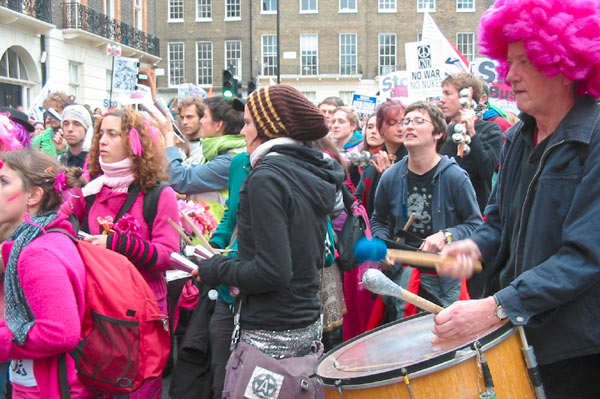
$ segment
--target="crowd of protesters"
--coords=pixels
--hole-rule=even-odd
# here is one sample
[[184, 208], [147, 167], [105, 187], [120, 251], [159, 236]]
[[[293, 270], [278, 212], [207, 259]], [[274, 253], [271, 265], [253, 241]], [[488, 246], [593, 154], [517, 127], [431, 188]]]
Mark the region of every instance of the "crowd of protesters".
[[[139, 271], [150, 288], [160, 311], [171, 318], [172, 354], [166, 373], [171, 375], [169, 395], [174, 399], [237, 397], [254, 384], [237, 365], [255, 363], [259, 357], [313, 359], [374, 327], [416, 314], [420, 308], [394, 297], [372, 295], [359, 287], [360, 277], [370, 266], [382, 270], [394, 283], [445, 308], [434, 318], [437, 342], [488, 329], [507, 320], [522, 327], [534, 346], [549, 398], [593, 398], [593, 371], [600, 370], [597, 297], [600, 285], [599, 258], [595, 232], [599, 114], [600, 80], [600, 6], [588, 0], [571, 2], [499, 0], [483, 14], [480, 30], [482, 52], [500, 61], [499, 70], [516, 93], [520, 121], [489, 103], [489, 85], [466, 71], [444, 77], [438, 100], [406, 103], [394, 98], [381, 101], [375, 113], [362, 118], [338, 97], [328, 97], [316, 106], [295, 88], [284, 84], [259, 88], [245, 100], [220, 97], [182, 99], [165, 115], [153, 115], [128, 107], [95, 113], [62, 92], [52, 92], [44, 103], [44, 121], [34, 121], [18, 109], [0, 108], [0, 227], [4, 320], [0, 325], [0, 398], [60, 398], [67, 388], [73, 398], [95, 398], [99, 395], [77, 379], [75, 360], [67, 356], [68, 387], [59, 386], [59, 357], [79, 344], [85, 299], [85, 267], [71, 239], [50, 229], [57, 227], [74, 235], [84, 230], [84, 241], [124, 255]], [[351, 215], [364, 214], [373, 236], [406, 249], [437, 254], [457, 260], [427, 269], [386, 258], [377, 263], [342, 265], [337, 262]], [[197, 266], [182, 286], [166, 279], [172, 253], [184, 253], [184, 244], [192, 242], [216, 253], [208, 258], [189, 255]], [[157, 399], [163, 397], [161, 377], [149, 379], [127, 397]], [[148, 220], [147, 199], [155, 197], [154, 215]], [[483, 261], [484, 271], [474, 278], [474, 262]], [[477, 106], [460, 102], [466, 89]], [[580, 28], [559, 28], [572, 20], [582, 21]], [[196, 208], [193, 222], [186, 221], [185, 209]], [[301, 363], [310, 375], [315, 361]]]

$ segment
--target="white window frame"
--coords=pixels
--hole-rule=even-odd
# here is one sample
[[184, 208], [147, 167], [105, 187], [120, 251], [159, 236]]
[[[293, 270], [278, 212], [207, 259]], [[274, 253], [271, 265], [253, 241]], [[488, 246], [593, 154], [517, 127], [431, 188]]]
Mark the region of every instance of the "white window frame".
[[[382, 76], [395, 71], [397, 69], [398, 63], [397, 52], [398, 54], [398, 43], [397, 34], [393, 32], [383, 32], [378, 34], [378, 45], [377, 49], [378, 53], [378, 75]], [[381, 55], [381, 41], [383, 35], [390, 36], [394, 38], [394, 54], [389, 54]], [[382, 62], [382, 57], [393, 57], [393, 64], [387, 65], [382, 65], [381, 60]], [[391, 67], [389, 71], [383, 71], [382, 68], [385, 67]]]
[[265, 3], [261, 0], [260, 1], [260, 6], [261, 14], [277, 14], [277, 2], [280, 0], [268, 0], [270, 4], [271, 3], [274, 3], [274, 9], [269, 10], [265, 10], [263, 7]]
[[[470, 61], [470, 62], [473, 61], [475, 54], [475, 33], [473, 32], [457, 32], [456, 37], [456, 46], [459, 51], [464, 55], [466, 59]], [[471, 42], [470, 44], [472, 52], [468, 53], [463, 51], [464, 46], [462, 37], [465, 36], [470, 36], [471, 38]]]
[[115, 0], [104, 0], [103, 2], [104, 10], [104, 14], [109, 17], [113, 19], [115, 19]]
[[316, 91], [302, 91], [301, 93], [310, 101], [313, 103], [317, 102], [316, 101]]
[[[224, 69], [229, 69], [230, 65], [234, 65], [234, 70], [233, 77], [241, 82], [243, 74], [242, 73], [242, 49], [243, 49], [241, 40], [226, 40], [224, 47]], [[227, 48], [228, 46], [234, 44], [238, 45], [238, 49]], [[237, 57], [231, 57], [231, 52], [238, 52]]]
[[423, 37], [423, 33], [421, 32], [417, 32], [417, 40], [415, 41], [419, 42], [422, 41]]
[[[303, 76], [317, 76], [319, 73], [319, 59], [318, 52], [319, 44], [318, 46], [319, 39], [318, 34], [301, 34], [300, 37], [300, 74]], [[314, 56], [314, 63], [305, 63], [304, 57], [308, 57], [312, 60]], [[302, 44], [309, 45], [309, 48], [304, 46], [304, 49]], [[309, 71], [311, 73], [305, 73], [305, 71]]]
[[[195, 21], [198, 22], [211, 22], [213, 13], [212, 0], [196, 0], [196, 17]], [[201, 6], [202, 7], [207, 7], [208, 9], [208, 13], [211, 15], [208, 17], [200, 17], [199, 15]], [[200, 2], [206, 3], [204, 4], [200, 4]]]
[[[456, 12], [475, 12], [476, 10], [476, 0], [456, 0]], [[466, 3], [468, 2], [472, 3], [472, 7], [466, 8], [459, 8], [459, 4]]]
[[[185, 10], [185, 1], [183, 0], [168, 0], [167, 5], [167, 22], [170, 23], [179, 23], [184, 22]], [[180, 4], [181, 10], [181, 17], [179, 18], [172, 18], [172, 14], [171, 12], [174, 7], [179, 7], [179, 3]], [[172, 4], [174, 3], [178, 3], [176, 5]]]
[[[277, 34], [262, 34], [261, 37], [261, 74], [264, 76], [276, 76], [279, 65], [277, 65]], [[274, 47], [274, 53], [269, 53], [269, 55], [265, 55], [265, 39], [269, 38], [274, 41], [274, 44], [269, 43], [269, 47]], [[269, 59], [273, 59], [273, 64], [265, 65], [265, 57], [269, 57]], [[265, 72], [267, 68], [273, 68], [274, 72], [273, 74], [266, 74]]]
[[[345, 76], [358, 74], [358, 34], [354, 32], [348, 33], [339, 33], [338, 39], [339, 47], [339, 74]], [[354, 54], [346, 54], [341, 50], [344, 49], [348, 46], [346, 43], [342, 43], [342, 37], [350, 35], [354, 36]], [[342, 57], [354, 57], [354, 64], [346, 66], [342, 61]], [[353, 67], [351, 66], [355, 67], [353, 73], [347, 73], [345, 69]]]
[[[339, 0], [338, 7], [338, 13], [357, 13], [358, 11], [358, 0]], [[347, 8], [343, 9], [342, 6], [342, 2], [354, 2], [354, 8]]]
[[[203, 87], [211, 87], [213, 84], [214, 59], [213, 52], [213, 41], [196, 41], [195, 50], [196, 74], [196, 85]], [[208, 43], [209, 47], [201, 50], [208, 53], [209, 57], [200, 59], [200, 45], [207, 45]], [[200, 73], [202, 63], [206, 63], [206, 66], [202, 67], [202, 69], [206, 69], [208, 73], [204, 74]]]
[[134, 2], [134, 14], [135, 28], [141, 31], [144, 31], [143, 26], [143, 8], [144, 4], [143, 0], [133, 0]]
[[344, 103], [345, 104], [352, 104], [353, 96], [356, 92], [355, 90], [351, 90], [349, 91], [338, 91], [338, 96]]
[[[302, 14], [316, 14], [320, 11], [318, 11], [319, 7], [318, 0], [299, 0], [299, 13]], [[314, 1], [315, 3], [315, 9], [303, 9], [303, 1], [308, 1], [306, 2]]]
[[[167, 78], [168, 82], [168, 87], [177, 87], [181, 84], [185, 83], [185, 42], [168, 42], [167, 47], [167, 59], [168, 57], [167, 64], [168, 74]], [[182, 54], [182, 59], [177, 61], [182, 63], [182, 67], [181, 82], [176, 83], [172, 83], [171, 52], [171, 45], [181, 45], [181, 49], [180, 53]]]
[[23, 60], [16, 51], [14, 47], [10, 47], [1, 55], [0, 60], [3, 64], [4, 69], [7, 75], [1, 74], [0, 77], [25, 81], [29, 80], [27, 69], [25, 67]]
[[[242, 10], [242, 1], [240, 0], [224, 0], [225, 8], [225, 16], [224, 20], [227, 21], [239, 21], [241, 20]], [[229, 16], [228, 13], [228, 7], [237, 7], [239, 15], [235, 16]]]
[[[74, 61], [68, 61], [69, 68], [69, 72], [68, 77], [69, 81], [68, 86], [69, 84], [69, 94], [75, 96], [76, 99], [79, 95], [81, 76], [81, 70], [82, 64]], [[73, 69], [75, 69], [75, 75], [73, 73]], [[74, 75], [76, 79], [72, 79]]]
[[[435, 12], [436, 10], [436, 0], [417, 0], [417, 12], [421, 13], [426, 11], [429, 12]], [[432, 3], [433, 7], [429, 8], [428, 8], [424, 5], [428, 4]]]
[[[378, 13], [393, 13], [397, 12], [397, 0], [378, 0]], [[393, 5], [393, 7], [390, 7], [382, 8], [382, 3]]]

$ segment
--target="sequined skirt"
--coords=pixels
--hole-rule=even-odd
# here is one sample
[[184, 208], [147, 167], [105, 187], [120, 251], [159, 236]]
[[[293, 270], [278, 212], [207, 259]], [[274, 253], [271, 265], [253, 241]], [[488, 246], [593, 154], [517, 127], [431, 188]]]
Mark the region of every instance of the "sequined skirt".
[[278, 331], [266, 330], [246, 330], [242, 329], [240, 339], [244, 342], [277, 359], [287, 357], [299, 357], [304, 356], [310, 353], [313, 341], [320, 341], [322, 330], [322, 323], [320, 318], [316, 322], [306, 327], [298, 329]]

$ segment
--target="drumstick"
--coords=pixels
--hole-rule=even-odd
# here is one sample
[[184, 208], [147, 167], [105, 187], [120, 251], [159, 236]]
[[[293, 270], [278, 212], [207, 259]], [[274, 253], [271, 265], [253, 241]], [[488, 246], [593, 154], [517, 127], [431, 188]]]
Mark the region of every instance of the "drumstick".
[[168, 222], [171, 226], [181, 237], [186, 243], [188, 245], [192, 245], [193, 247], [193, 244], [185, 232], [170, 218], [169, 217]]
[[444, 309], [440, 306], [404, 289], [385, 276], [382, 272], [376, 269], [368, 269], [363, 275], [362, 282], [363, 286], [369, 290], [377, 294], [397, 297], [403, 300], [429, 312], [433, 314], [437, 314]]
[[[451, 257], [443, 257], [437, 254], [413, 251], [391, 249], [387, 251], [387, 255], [390, 259], [408, 264], [413, 264], [428, 267], [434, 267], [438, 264], [445, 263], [452, 263], [456, 262], [456, 259]], [[482, 272], [482, 266], [480, 261], [473, 261], [473, 267], [475, 272]]]
[[410, 227], [414, 221], [416, 216], [416, 213], [414, 212], [412, 212], [408, 220], [404, 226], [402, 230], [405, 231], [407, 231]]
[[[408, 230], [414, 221], [416, 217], [416, 213], [414, 212], [412, 212], [409, 218], [402, 229], [404, 231], [408, 231]], [[401, 242], [402, 238], [400, 237], [398, 237], [396, 241], [397, 242]]]
[[212, 253], [217, 255], [217, 253], [213, 247], [208, 243], [198, 228], [192, 221], [186, 213], [181, 210], [179, 210], [179, 211], [183, 218], [185, 222], [189, 225], [193, 232], [196, 237], [201, 241], [202, 245]]

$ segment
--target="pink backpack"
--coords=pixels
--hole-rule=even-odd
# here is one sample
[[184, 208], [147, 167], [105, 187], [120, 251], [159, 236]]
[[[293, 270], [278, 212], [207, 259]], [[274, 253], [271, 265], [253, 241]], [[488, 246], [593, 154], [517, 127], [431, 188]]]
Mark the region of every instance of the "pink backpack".
[[[85, 298], [85, 309], [82, 325], [82, 339], [77, 347], [68, 353], [74, 358], [79, 381], [98, 392], [115, 395], [131, 393], [140, 387], [144, 381], [161, 375], [168, 359], [170, 348], [170, 337], [167, 316], [160, 312], [154, 294], [140, 273], [126, 257], [113, 251], [77, 239], [66, 232], [58, 229], [49, 229], [67, 234], [75, 242], [86, 269]], [[62, 398], [70, 398], [66, 369], [66, 355], [61, 355], [59, 370]]]

